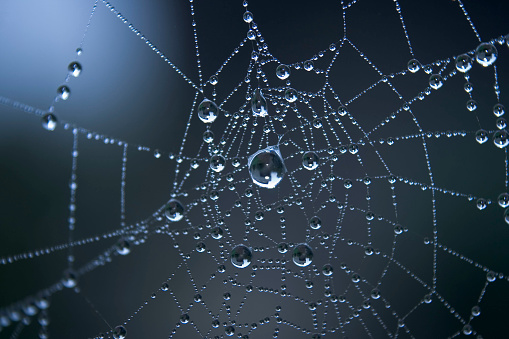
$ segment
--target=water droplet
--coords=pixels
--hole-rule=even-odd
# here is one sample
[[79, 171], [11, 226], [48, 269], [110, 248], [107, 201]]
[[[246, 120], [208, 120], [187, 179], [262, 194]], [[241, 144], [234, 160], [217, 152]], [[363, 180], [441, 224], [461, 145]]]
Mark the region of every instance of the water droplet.
[[472, 307], [471, 312], [472, 316], [476, 316], [475, 317], [480, 315], [481, 314], [481, 310], [479, 306], [477, 305], [476, 305]]
[[76, 53], [79, 57], [83, 52], [82, 48], [78, 48], [76, 49]]
[[117, 253], [121, 255], [126, 255], [130, 253], [130, 243], [125, 239], [121, 239], [117, 242], [116, 247]]
[[171, 199], [167, 205], [164, 212], [166, 217], [169, 221], [176, 222], [182, 219], [184, 215], [184, 209], [183, 205], [179, 201], [175, 199]]
[[428, 295], [425, 295], [423, 299], [426, 304], [430, 304], [432, 301], [432, 295], [430, 294], [426, 294]]
[[505, 113], [505, 108], [502, 104], [498, 103], [494, 105], [493, 109], [493, 113], [496, 117], [500, 117], [504, 115]]
[[200, 294], [196, 294], [193, 299], [194, 299], [194, 301], [199, 303], [200, 302], [202, 301], [202, 296]]
[[81, 64], [75, 61], [69, 64], [68, 67], [69, 74], [75, 77], [78, 77], [80, 74], [82, 70]]
[[113, 332], [113, 337], [116, 339], [125, 339], [126, 337], [127, 332], [124, 326], [120, 325], [118, 326], [116, 326]]
[[235, 333], [235, 328], [232, 326], [227, 326], [225, 329], [225, 334], [228, 336], [233, 336]]
[[309, 225], [312, 229], [316, 230], [320, 228], [322, 224], [321, 219], [319, 217], [315, 216], [309, 220]]
[[462, 330], [465, 335], [469, 335], [472, 334], [472, 326], [470, 324], [466, 324], [466, 326], [465, 324]]
[[358, 153], [358, 149], [359, 149], [357, 145], [355, 144], [350, 144], [348, 147], [348, 151], [352, 154], [356, 154]]
[[356, 283], [360, 282], [361, 278], [360, 275], [359, 275], [356, 273], [354, 273], [351, 278], [352, 282]]
[[441, 75], [437, 74], [432, 74], [429, 79], [429, 83], [430, 87], [436, 90], [443, 86], [443, 79]]
[[263, 95], [261, 90], [258, 88], [254, 91], [253, 96], [251, 102], [251, 107], [253, 115], [261, 117], [265, 117], [268, 113], [267, 108], [267, 103]]
[[252, 29], [248, 30], [247, 34], [247, 38], [250, 40], [255, 40], [256, 38], [256, 33], [252, 30], [250, 30]]
[[314, 65], [313, 61], [309, 60], [305, 61], [304, 60], [303, 66], [306, 71], [309, 71], [313, 70], [314, 66]]
[[67, 288], [74, 288], [77, 284], [77, 277], [74, 271], [70, 270], [66, 270], [64, 273], [64, 276], [62, 280], [62, 284]]
[[239, 158], [235, 157], [237, 158], [233, 158], [232, 161], [232, 165], [237, 168], [238, 167], [239, 167], [241, 163]]
[[281, 64], [276, 69], [276, 75], [279, 79], [283, 80], [287, 79], [290, 75], [290, 69], [287, 65]]
[[285, 243], [279, 243], [278, 246], [278, 252], [284, 254], [282, 253], [286, 253], [288, 250], [288, 245]]
[[499, 148], [505, 148], [509, 143], [509, 138], [508, 133], [504, 130], [498, 130], [500, 131], [496, 131], [493, 135], [493, 141], [495, 145]]
[[394, 233], [398, 235], [401, 234], [402, 234], [403, 230], [403, 227], [401, 225], [397, 224], [398, 225], [395, 225], [394, 229]]
[[464, 73], [469, 71], [472, 67], [472, 60], [470, 56], [466, 54], [462, 54], [456, 58], [456, 69], [461, 72]]
[[322, 267], [322, 274], [325, 276], [331, 276], [333, 273], [333, 267], [329, 264], [327, 264]]
[[502, 193], [498, 196], [497, 201], [500, 207], [504, 208], [509, 207], [509, 194], [507, 193]]
[[212, 75], [209, 79], [209, 83], [212, 85], [216, 85], [218, 83], [218, 79], [216, 75]]
[[267, 188], [273, 188], [277, 186], [286, 172], [286, 168], [283, 159], [277, 146], [272, 146], [259, 151], [249, 157], [248, 162], [248, 167], [251, 178], [256, 185]]
[[202, 242], [198, 242], [196, 246], [196, 251], [200, 253], [202, 253], [206, 250], [206, 246], [205, 243]]
[[42, 125], [46, 130], [51, 131], [55, 130], [55, 129], [57, 125], [57, 119], [53, 114], [49, 113], [46, 113], [42, 118]]
[[189, 315], [187, 314], [182, 314], [180, 317], [180, 322], [183, 324], [187, 324], [189, 321]]
[[297, 92], [296, 90], [292, 88], [288, 88], [285, 92], [285, 98], [288, 102], [292, 103], [296, 101], [297, 99]]
[[487, 207], [487, 203], [485, 199], [481, 198], [479, 198], [476, 203], [476, 205], [479, 210], [483, 210]]
[[213, 156], [212, 156], [209, 161], [209, 165], [212, 170], [219, 173], [220, 172], [225, 168], [225, 163], [226, 163], [225, 159], [222, 155], [218, 154], [217, 154]]
[[464, 84], [464, 88], [465, 92], [470, 93], [473, 91], [473, 85], [469, 82], [468, 82]]
[[408, 70], [413, 73], [415, 73], [420, 70], [421, 67], [419, 62], [415, 59], [411, 59], [408, 63], [407, 66]]
[[376, 289], [376, 288], [371, 291], [371, 298], [377, 300], [375, 299], [379, 299], [381, 294], [379, 289], [378, 291], [378, 289]]
[[485, 143], [488, 139], [488, 134], [485, 130], [481, 129], [476, 132], [475, 138], [478, 143], [481, 144]]
[[244, 268], [250, 265], [252, 260], [252, 254], [250, 249], [246, 246], [242, 244], [238, 245], [232, 250], [231, 255], [231, 262], [235, 267], [240, 268]]
[[314, 152], [312, 151], [308, 151], [303, 154], [302, 160], [302, 164], [305, 169], [309, 170], [313, 170], [317, 168], [319, 163], [319, 159], [318, 155]]
[[207, 99], [205, 99], [199, 104], [198, 109], [198, 116], [201, 121], [205, 123], [210, 123], [214, 122], [218, 115], [218, 108], [216, 104], [212, 101]]
[[491, 65], [496, 61], [498, 54], [497, 50], [493, 44], [489, 43], [481, 43], [476, 49], [475, 55], [476, 59], [477, 62], [484, 67], [487, 67]]
[[212, 230], [211, 234], [212, 238], [216, 239], [221, 239], [223, 236], [223, 229], [221, 227], [217, 226]]
[[243, 20], [247, 23], [251, 23], [253, 20], [253, 16], [251, 12], [247, 11], [243, 14]]
[[313, 126], [318, 129], [322, 127], [322, 120], [317, 118], [318, 119], [314, 119], [313, 122]]
[[477, 104], [475, 100], [468, 100], [466, 104], [466, 106], [469, 111], [473, 111], [476, 110], [477, 106]]
[[496, 280], [496, 276], [495, 272], [491, 271], [487, 273], [486, 278], [488, 282], [494, 282]]
[[214, 136], [213, 132], [209, 130], [208, 130], [203, 133], [203, 138], [204, 142], [209, 143], [213, 142]]
[[342, 106], [339, 106], [338, 110], [338, 114], [341, 116], [345, 116], [348, 112], [345, 106], [341, 105]]
[[67, 86], [63, 85], [63, 86], [58, 87], [57, 92], [58, 96], [63, 100], [67, 100], [69, 98], [70, 94], [70, 90]]
[[496, 127], [499, 129], [505, 129], [507, 126], [507, 121], [503, 118], [498, 118], [496, 121]]
[[312, 261], [313, 257], [313, 253], [311, 249], [307, 244], [303, 243], [299, 244], [294, 248], [293, 253], [293, 261], [297, 266], [304, 267], [309, 265]]

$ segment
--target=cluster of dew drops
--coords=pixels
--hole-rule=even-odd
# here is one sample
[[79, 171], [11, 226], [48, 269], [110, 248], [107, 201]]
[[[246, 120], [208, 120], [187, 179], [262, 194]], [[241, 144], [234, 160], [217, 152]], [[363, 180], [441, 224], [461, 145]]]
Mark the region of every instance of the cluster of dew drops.
[[[278, 146], [271, 146], [253, 153], [248, 159], [248, 170], [253, 183], [260, 187], [271, 189], [275, 188], [283, 178], [287, 170]], [[498, 51], [492, 42], [486, 42], [480, 44], [473, 53], [462, 54], [455, 58], [456, 69], [465, 75], [464, 89], [470, 97], [466, 104], [468, 111], [477, 110], [477, 103], [472, 98], [473, 85], [469, 81], [468, 72], [472, 69], [474, 60], [483, 67], [489, 67], [497, 61]], [[197, 117], [208, 126], [203, 135], [204, 142], [211, 144], [214, 138], [210, 125], [218, 118], [219, 109], [215, 101], [205, 98], [197, 107]], [[509, 145], [509, 135], [506, 129], [507, 124], [504, 118], [505, 108], [502, 104], [498, 103], [493, 106], [493, 113], [496, 118], [496, 130], [492, 136], [494, 146], [503, 149]], [[252, 261], [252, 249], [243, 244], [238, 244], [232, 249], [230, 259], [233, 266], [242, 269], [248, 267]], [[429, 75], [429, 86], [436, 91], [442, 87], [444, 80], [441, 74], [432, 74], [431, 66], [423, 66], [417, 59], [411, 59], [407, 65], [408, 72], [415, 73], [422, 69]], [[68, 65], [68, 74], [63, 85], [58, 87], [55, 102], [68, 99], [71, 93], [68, 83], [71, 77], [78, 78], [82, 71], [80, 62], [74, 61]], [[307, 243], [295, 244], [292, 257], [294, 264], [300, 267], [305, 267], [311, 264], [313, 257], [313, 250]], [[268, 115], [267, 102], [260, 88], [256, 88], [250, 96], [252, 114], [256, 117], [264, 117]], [[184, 217], [185, 207], [179, 200], [173, 198], [165, 205], [164, 215], [171, 222], [178, 222]], [[311, 171], [319, 166], [319, 157], [314, 151], [306, 151], [302, 157], [302, 167]], [[54, 107], [52, 104], [42, 119], [42, 126], [49, 131], [53, 131], [57, 127], [58, 121], [54, 113]], [[225, 169], [226, 159], [220, 154], [213, 154], [209, 160], [209, 168], [218, 174]], [[499, 206], [505, 208], [504, 221], [509, 224], [509, 193], [501, 193], [497, 200]], [[64, 287], [75, 288], [77, 284], [77, 277], [69, 270], [61, 281]], [[281, 63], [276, 69], [276, 76], [283, 81], [290, 77], [290, 66]], [[126, 239], [120, 239], [116, 246], [118, 254], [123, 255], [130, 253], [130, 245]], [[284, 97], [290, 104], [298, 100], [298, 92], [289, 86], [285, 91]], [[490, 134], [484, 129], [479, 129], [474, 136], [479, 144], [487, 143]], [[127, 332], [124, 326], [120, 325], [113, 330], [113, 338], [118, 339], [125, 339]], [[315, 230], [321, 228], [321, 219], [315, 216], [309, 220], [309, 227]], [[212, 230], [212, 237], [218, 239], [222, 237], [224, 231], [218, 226]], [[481, 198], [476, 203], [478, 209], [483, 210], [491, 202]], [[333, 273], [333, 267], [327, 263], [322, 269], [322, 273], [328, 277]], [[246, 10], [243, 16], [245, 23], [253, 22], [253, 14]], [[277, 250], [281, 253], [286, 253], [290, 247], [285, 243], [280, 243]], [[314, 66], [312, 60], [303, 62], [303, 68], [309, 72]], [[250, 28], [247, 34], [248, 40], [256, 40], [256, 33]], [[231, 326], [225, 328], [226, 336], [233, 336], [236, 330]], [[509, 35], [497, 40], [500, 45], [506, 43], [509, 48]], [[340, 106], [337, 113], [343, 116], [347, 113], [345, 106]], [[180, 320], [182, 324], [189, 322], [189, 316], [185, 313]], [[236, 158], [231, 160], [234, 167], [240, 167], [240, 160]], [[218, 81], [215, 75], [208, 80], [212, 85], [216, 85]], [[197, 244], [196, 251], [205, 251], [204, 245]], [[495, 93], [500, 94], [498, 84], [494, 84]], [[161, 155], [157, 149], [154, 155], [158, 159]], [[79, 47], [76, 51], [78, 56], [83, 52]], [[197, 167], [197, 162], [193, 161], [190, 166]], [[358, 149], [348, 149], [352, 153], [356, 153]], [[374, 290], [375, 298], [380, 293]], [[247, 7], [246, 0], [243, 7]]]

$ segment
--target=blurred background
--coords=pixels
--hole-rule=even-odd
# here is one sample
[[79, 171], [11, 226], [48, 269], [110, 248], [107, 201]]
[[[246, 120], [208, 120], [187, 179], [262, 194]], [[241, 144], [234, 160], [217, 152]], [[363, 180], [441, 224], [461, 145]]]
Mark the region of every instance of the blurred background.
[[[362, 146], [359, 151], [364, 166], [347, 153], [336, 162], [322, 162], [321, 173], [337, 175], [332, 191], [344, 209], [338, 209], [337, 201], [321, 208], [330, 195], [319, 188], [322, 179], [301, 170], [294, 143], [305, 149], [303, 137], [298, 129], [285, 135], [281, 150], [291, 176], [310, 191], [302, 208], [283, 200], [294, 192], [288, 178], [273, 192], [255, 188], [260, 201], [243, 198], [243, 213], [233, 208], [225, 248], [244, 242], [244, 218], [253, 218], [258, 205], [274, 204], [257, 226], [267, 237], [248, 236], [249, 246], [269, 248], [262, 253], [253, 252], [253, 262], [247, 270], [234, 269], [206, 228], [199, 232], [213, 255], [194, 252], [196, 228], [232, 209], [236, 196], [221, 191], [218, 213], [198, 203], [184, 221], [172, 224], [161, 235], [152, 232], [165, 221], [153, 221], [146, 242], [132, 246], [129, 256], [111, 255], [111, 261], [78, 278], [79, 293], [67, 288], [51, 295], [48, 331], [53, 338], [90, 338], [127, 321], [128, 338], [169, 337], [175, 328], [174, 338], [225, 337], [224, 327], [212, 329], [213, 314], [229, 325], [236, 321], [236, 334], [251, 332], [243, 324], [259, 323], [249, 338], [268, 338], [279, 328], [279, 338], [304, 338], [338, 326], [338, 311], [344, 324], [378, 285], [384, 300], [371, 300], [371, 307], [336, 332], [321, 337], [388, 337], [443, 338], [461, 334], [473, 306], [479, 305], [482, 313], [470, 322], [475, 333], [485, 338], [503, 337], [506, 332], [508, 281], [500, 276], [486, 287], [486, 267], [498, 273], [509, 273], [508, 228], [496, 198], [506, 190], [506, 152], [495, 147], [490, 134], [488, 143], [479, 145], [473, 136], [480, 127], [492, 132], [496, 130], [492, 108], [495, 103], [493, 66], [484, 68], [475, 63], [470, 74], [478, 107], [474, 113], [464, 108], [468, 98], [461, 73], [445, 82], [442, 88], [410, 106], [423, 132], [466, 131], [466, 136], [425, 138], [435, 186], [461, 195], [435, 193], [437, 241], [459, 255], [437, 249], [436, 287], [444, 303], [435, 294], [430, 305], [420, 301], [430, 291], [414, 278], [433, 284], [434, 246], [425, 244], [424, 238], [433, 239], [433, 198], [430, 190], [398, 180], [395, 187], [399, 223], [409, 229], [394, 242], [394, 199], [377, 152], [396, 176], [427, 185], [431, 182], [421, 137], [388, 144], [377, 141], [420, 133], [415, 123], [405, 111], [370, 135], [376, 147]], [[200, 170], [192, 173], [182, 186], [189, 196], [179, 198], [187, 207], [209, 191], [194, 191], [195, 186], [214, 179], [222, 188], [228, 184], [207, 172], [207, 146], [198, 153], [205, 127], [196, 117], [196, 102], [215, 94], [219, 105], [247, 75], [252, 47], [250, 42], [240, 47], [249, 27], [244, 21], [242, 1], [193, 1], [203, 86], [238, 47], [238, 51], [219, 74], [217, 86], [206, 85], [195, 100], [196, 90], [99, 1], [88, 27], [94, 1], [3, 1], [0, 12], [0, 96], [46, 111], [53, 104], [55, 117], [91, 132], [78, 134], [77, 202], [74, 240], [111, 234], [120, 228], [122, 148], [117, 141], [128, 143], [125, 201], [127, 226], [147, 220], [170, 199], [174, 181], [180, 183], [171, 154], [178, 154], [191, 115], [182, 168], [188, 170], [190, 158], [200, 159]], [[382, 77], [359, 54], [359, 50], [385, 76], [403, 71], [412, 57], [394, 1], [353, 0], [344, 20], [341, 1], [310, 2], [250, 0], [248, 7], [271, 54], [280, 61], [263, 65], [270, 89], [286, 85], [274, 75], [278, 63], [297, 65], [325, 50], [325, 56], [315, 61], [315, 68], [325, 70], [332, 64], [328, 81], [342, 102], [348, 102]], [[42, 128], [40, 117], [0, 104], [0, 258], [67, 243], [73, 134], [60, 123], [53, 133]], [[415, 58], [423, 65], [473, 51], [479, 43], [457, 1], [435, 0], [423, 2], [399, 1]], [[196, 85], [200, 86], [189, 1], [116, 1], [110, 3]], [[66, 249], [36, 258], [0, 266], [0, 310], [3, 317], [20, 308], [29, 297], [60, 281], [67, 267]], [[345, 119], [344, 127], [357, 143], [363, 136], [358, 127], [368, 132], [426, 88], [429, 76], [423, 72], [395, 76], [390, 82], [404, 99], [382, 84], [347, 105], [358, 126]], [[287, 242], [295, 244], [311, 240], [315, 251], [314, 265], [300, 271], [290, 261], [287, 265], [292, 272], [285, 283], [279, 270], [260, 270], [251, 278], [253, 265], [266, 265], [269, 259], [291, 261], [291, 251], [282, 256], [268, 238], [281, 242], [280, 215], [275, 212], [277, 206], [285, 206]], [[483, 42], [509, 34], [507, 1], [462, 1]], [[87, 265], [118, 242], [119, 235], [73, 248], [76, 268]], [[496, 43], [500, 103], [506, 103], [509, 83], [508, 45]], [[300, 92], [317, 92], [323, 85], [325, 76], [292, 68], [292, 86]], [[2, 326], [0, 338], [35, 338], [41, 329], [36, 316], [26, 319], [27, 325]], [[238, 171], [231, 164], [234, 152], [226, 153], [227, 166], [222, 176], [231, 173], [241, 195], [248, 186], [247, 157], [254, 152], [241, 153], [242, 168]], [[333, 293], [346, 296], [347, 304], [327, 304], [321, 266], [330, 262], [334, 266]], [[192, 307], [188, 313], [196, 327], [178, 325], [181, 313], [194, 298], [193, 283], [208, 287], [202, 291], [205, 307]], [[79, 77], [69, 79], [70, 98], [53, 103], [57, 90], [66, 80], [68, 64], [76, 60], [84, 67]], [[388, 221], [366, 222], [366, 187], [361, 181], [366, 174], [372, 177], [370, 208]], [[369, 231], [375, 246], [407, 269], [380, 255], [366, 256], [362, 246], [348, 246], [346, 239], [365, 245]], [[222, 109], [234, 114], [245, 101], [245, 85]], [[310, 237], [306, 219], [318, 212], [325, 226]], [[222, 113], [211, 128], [218, 142], [230, 119]], [[339, 44], [345, 28], [352, 45], [346, 43], [333, 63], [329, 44]], [[327, 124], [323, 128], [335, 146], [348, 143], [340, 127], [337, 141]], [[324, 233], [341, 238], [332, 255], [328, 253]], [[290, 109], [284, 118], [289, 130], [302, 123]], [[368, 282], [361, 287], [351, 286], [350, 273], [358, 272]], [[316, 151], [325, 159], [327, 143], [319, 134], [315, 141]], [[301, 302], [279, 296], [283, 282]], [[316, 99], [312, 104], [319, 117], [325, 115], [322, 101]], [[475, 207], [477, 197], [492, 201], [483, 211]], [[316, 314], [317, 328], [308, 303], [322, 301]], [[276, 323], [276, 306], [282, 306], [281, 317], [294, 325]], [[231, 293], [231, 316], [223, 305], [225, 292]], [[159, 289], [169, 276], [173, 297]], [[192, 257], [185, 264], [175, 244]], [[348, 177], [354, 185], [348, 192], [341, 183]], [[217, 273], [218, 262], [228, 266], [224, 275]], [[248, 282], [256, 288], [250, 295], [244, 292]], [[314, 281], [314, 289], [307, 289], [304, 281]], [[269, 100], [269, 116], [277, 109]], [[405, 317], [405, 327], [398, 327], [398, 319]], [[481, 266], [461, 260], [462, 255]], [[339, 269], [342, 262], [352, 271]], [[104, 137], [116, 141], [105, 145]], [[263, 121], [255, 129], [262, 133]], [[452, 62], [443, 74], [454, 69]], [[262, 327], [259, 320], [270, 318]], [[303, 108], [306, 119], [312, 114]], [[274, 145], [278, 137], [269, 135]], [[278, 290], [278, 295], [262, 288]], [[310, 330], [306, 334], [294, 326]], [[148, 151], [136, 150], [140, 144]]]

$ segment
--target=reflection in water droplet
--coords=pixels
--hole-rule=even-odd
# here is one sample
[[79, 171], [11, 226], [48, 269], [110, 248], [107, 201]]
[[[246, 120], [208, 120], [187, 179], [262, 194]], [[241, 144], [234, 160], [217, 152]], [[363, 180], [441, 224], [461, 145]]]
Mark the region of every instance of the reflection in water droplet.
[[69, 74], [75, 77], [78, 77], [80, 74], [82, 70], [82, 68], [81, 64], [75, 61], [69, 64], [68, 67]]
[[42, 118], [42, 125], [46, 130], [51, 131], [55, 130], [55, 129], [57, 125], [57, 119], [53, 114], [49, 113], [46, 113]]
[[308, 151], [303, 154], [302, 160], [302, 164], [305, 169], [309, 170], [313, 170], [317, 168], [319, 163], [319, 159], [318, 155], [314, 152], [312, 151]]
[[57, 93], [60, 99], [61, 98], [62, 100], [66, 100], [69, 98], [70, 94], [70, 90], [67, 86], [63, 85], [64, 86], [60, 86], [57, 90]]
[[252, 256], [251, 251], [248, 247], [242, 244], [238, 245], [232, 250], [231, 255], [231, 262], [235, 267], [240, 268], [244, 268], [250, 265], [252, 260]]
[[273, 188], [277, 186], [286, 172], [286, 168], [282, 157], [277, 146], [272, 146], [259, 151], [248, 158], [248, 167], [251, 178], [256, 185], [267, 188]]
[[456, 58], [456, 69], [461, 72], [464, 73], [469, 71], [472, 67], [472, 60], [470, 56], [466, 54], [462, 54]]
[[432, 74], [429, 79], [429, 83], [430, 87], [436, 90], [443, 86], [443, 79], [441, 75], [437, 74]]
[[218, 115], [218, 108], [216, 104], [212, 101], [207, 99], [204, 99], [200, 104], [198, 107], [198, 116], [201, 121], [205, 123], [210, 123], [214, 122]]
[[268, 112], [267, 107], [267, 103], [263, 95], [261, 90], [258, 87], [254, 92], [251, 101], [251, 107], [253, 115], [261, 117], [263, 117], [267, 116]]
[[164, 212], [166, 217], [169, 221], [176, 222], [182, 219], [184, 215], [184, 209], [183, 205], [179, 201], [175, 199], [171, 199], [167, 205]]
[[293, 261], [297, 266], [304, 267], [309, 265], [312, 261], [313, 257], [313, 253], [311, 249], [307, 244], [303, 243], [302, 244], [298, 244], [294, 249], [293, 254]]
[[225, 163], [226, 163], [225, 159], [222, 155], [218, 154], [215, 155], [210, 158], [209, 164], [210, 162], [210, 167], [213, 171], [217, 172], [221, 172], [225, 167]]
[[498, 54], [497, 50], [493, 44], [489, 43], [481, 43], [476, 49], [475, 55], [476, 59], [477, 62], [484, 67], [487, 67], [491, 65], [496, 61]]
[[287, 65], [281, 64], [276, 69], [276, 75], [279, 79], [283, 80], [287, 79], [290, 75], [290, 69]]

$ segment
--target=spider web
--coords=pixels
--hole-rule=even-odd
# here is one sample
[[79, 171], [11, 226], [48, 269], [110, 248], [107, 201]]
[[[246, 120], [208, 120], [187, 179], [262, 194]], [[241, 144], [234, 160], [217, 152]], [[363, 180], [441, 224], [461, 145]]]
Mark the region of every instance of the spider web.
[[[507, 226], [500, 194], [507, 192], [507, 148], [494, 145], [504, 141], [505, 120], [493, 107], [505, 101], [507, 71], [506, 6], [498, 2], [448, 1], [427, 2], [356, 0], [305, 4], [264, 2], [183, 2], [178, 4], [92, 1], [85, 4], [4, 4], [3, 30], [19, 33], [0, 35], [6, 51], [0, 68], [2, 115], [2, 189], [1, 246], [2, 293], [0, 315], [0, 337], [88, 337], [123, 338], [159, 337], [180, 338], [329, 338], [360, 338], [499, 337], [505, 330], [507, 294]], [[287, 170], [282, 180], [272, 189], [255, 185], [249, 173], [250, 156], [275, 145]], [[498, 51], [496, 61], [485, 68], [475, 61], [477, 47], [488, 42]], [[218, 116], [210, 125], [198, 119], [198, 106], [206, 97], [218, 106]], [[231, 263], [232, 250], [244, 244], [253, 256], [248, 266], [240, 269]], [[304, 243], [314, 252], [311, 264], [302, 267], [293, 263], [292, 252]], [[164, 211], [175, 198], [185, 208], [181, 221], [170, 221]], [[252, 98], [259, 88], [266, 101], [267, 116], [253, 115]], [[311, 151], [319, 157], [318, 166], [310, 171], [303, 166], [303, 153]], [[41, 119], [50, 112], [59, 120], [54, 132], [41, 128]], [[473, 61], [469, 72], [458, 71], [456, 58], [466, 53]], [[75, 60], [83, 67], [79, 76], [65, 75], [67, 65]], [[211, 168], [214, 156], [223, 156], [225, 168], [217, 172]], [[275, 73], [279, 65], [287, 65], [290, 76], [282, 80]], [[64, 85], [71, 89], [68, 100], [54, 91]], [[411, 72], [407, 63], [414, 58], [419, 70]], [[203, 139], [206, 131], [214, 133], [211, 143]], [[322, 227], [310, 225], [317, 216]]]

